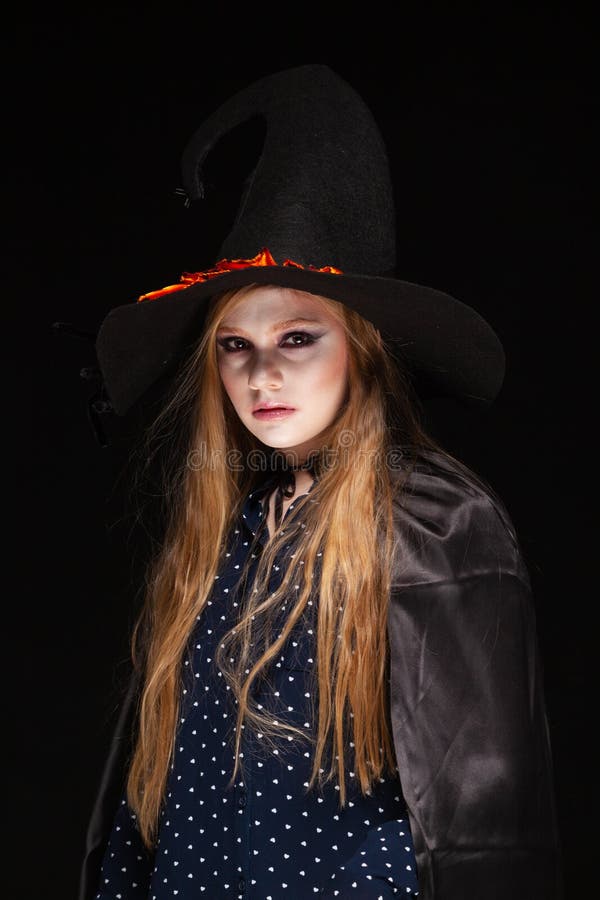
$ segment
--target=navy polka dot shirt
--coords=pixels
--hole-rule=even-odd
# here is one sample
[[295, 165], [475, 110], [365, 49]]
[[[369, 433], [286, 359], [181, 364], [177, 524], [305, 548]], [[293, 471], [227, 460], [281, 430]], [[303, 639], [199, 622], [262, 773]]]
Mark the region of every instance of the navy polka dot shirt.
[[[170, 771], [156, 850], [149, 854], [141, 842], [135, 819], [123, 795], [104, 855], [96, 900], [235, 898], [239, 900], [303, 900], [310, 897], [367, 900], [418, 896], [413, 844], [398, 776], [382, 778], [368, 796], [362, 796], [354, 772], [347, 770], [347, 805], [339, 809], [339, 785], [330, 780], [322, 789], [307, 790], [311, 769], [310, 744], [285, 735], [276, 749], [266, 747], [259, 731], [244, 727], [243, 768], [234, 785], [229, 786], [233, 765], [232, 733], [236, 718], [231, 692], [213, 659], [220, 639], [236, 622], [235, 586], [249, 554], [255, 559], [267, 538], [262, 501], [274, 487], [272, 478], [250, 493], [232, 535], [210, 599], [198, 621], [191, 640], [192, 657], [187, 658], [174, 762]], [[314, 607], [310, 600], [306, 615], [295, 626], [269, 678], [262, 682], [257, 702], [308, 733], [314, 728], [311, 709], [315, 644]], [[275, 562], [271, 585], [280, 583], [284, 560]], [[281, 529], [294, 506], [293, 502], [281, 522]]]

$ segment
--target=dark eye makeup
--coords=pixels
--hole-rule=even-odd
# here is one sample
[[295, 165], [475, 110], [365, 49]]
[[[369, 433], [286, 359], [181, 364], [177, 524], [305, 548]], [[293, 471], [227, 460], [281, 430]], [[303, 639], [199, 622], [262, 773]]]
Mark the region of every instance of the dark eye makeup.
[[[318, 340], [318, 336], [302, 331], [288, 332], [281, 340], [280, 345], [289, 349], [301, 349], [314, 343]], [[231, 336], [218, 339], [217, 343], [228, 353], [242, 352], [251, 346], [250, 342], [243, 338], [236, 336]], [[298, 339], [299, 337], [300, 341], [295, 341], [292, 343], [285, 343], [290, 339]]]

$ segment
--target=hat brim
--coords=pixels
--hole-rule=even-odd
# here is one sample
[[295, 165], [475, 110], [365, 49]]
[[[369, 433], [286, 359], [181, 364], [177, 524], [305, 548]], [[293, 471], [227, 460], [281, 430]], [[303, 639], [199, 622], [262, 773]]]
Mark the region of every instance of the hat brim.
[[431, 392], [444, 396], [455, 396], [473, 405], [487, 406], [495, 399], [502, 385], [505, 369], [505, 356], [500, 340], [486, 320], [470, 306], [441, 291], [398, 279], [378, 276], [326, 273], [293, 267], [269, 266], [247, 268], [229, 271], [179, 291], [153, 299], [122, 305], [111, 310], [101, 324], [96, 341], [97, 357], [108, 395], [117, 414], [124, 415], [157, 380], [172, 372], [188, 350], [200, 338], [211, 298], [216, 294], [250, 284], [283, 286], [330, 298], [346, 304], [376, 326], [390, 349]]

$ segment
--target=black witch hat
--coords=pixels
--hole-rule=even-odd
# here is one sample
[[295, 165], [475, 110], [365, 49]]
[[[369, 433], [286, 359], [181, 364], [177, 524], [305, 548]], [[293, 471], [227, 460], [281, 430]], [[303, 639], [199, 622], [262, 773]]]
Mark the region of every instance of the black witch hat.
[[357, 92], [326, 65], [305, 65], [267, 76], [232, 97], [211, 115], [192, 137], [182, 156], [183, 185], [192, 203], [203, 198], [203, 165], [214, 144], [241, 124], [259, 115], [265, 124], [263, 146], [244, 192], [233, 227], [223, 242], [215, 264], [208, 271], [184, 274], [180, 282], [110, 310], [97, 334], [96, 351], [106, 390], [116, 412], [122, 415], [161, 377], [172, 371], [200, 335], [212, 295], [252, 283], [285, 286], [340, 301], [374, 324], [390, 348], [430, 391], [487, 406], [499, 392], [504, 374], [504, 352], [493, 329], [474, 309], [443, 292], [396, 278], [395, 208], [386, 149], [373, 116]]

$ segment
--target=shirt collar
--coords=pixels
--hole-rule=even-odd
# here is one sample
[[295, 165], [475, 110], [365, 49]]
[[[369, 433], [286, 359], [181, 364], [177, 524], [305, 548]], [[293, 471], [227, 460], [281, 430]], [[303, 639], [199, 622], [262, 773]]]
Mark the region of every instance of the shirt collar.
[[[254, 536], [262, 524], [264, 520], [263, 510], [261, 501], [265, 500], [277, 483], [277, 474], [271, 472], [266, 475], [265, 479], [252, 489], [247, 496], [243, 504], [241, 520], [243, 525], [249, 529]], [[294, 503], [302, 496], [311, 492], [317, 481], [316, 475], [313, 481], [307, 491], [295, 498]]]

